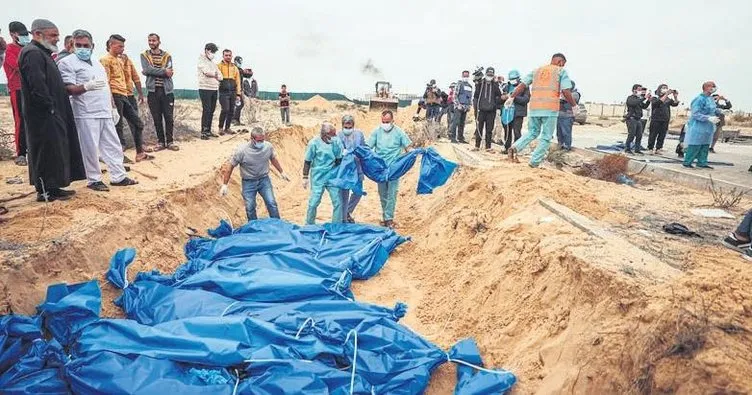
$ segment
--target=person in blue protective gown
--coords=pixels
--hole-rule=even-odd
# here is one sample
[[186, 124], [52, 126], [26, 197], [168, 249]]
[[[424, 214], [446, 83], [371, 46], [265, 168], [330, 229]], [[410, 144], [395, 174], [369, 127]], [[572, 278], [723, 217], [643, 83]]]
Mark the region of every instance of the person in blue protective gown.
[[[338, 133], [338, 137], [343, 146], [345, 153], [353, 152], [357, 146], [366, 146], [365, 139], [363, 132], [355, 128], [355, 121], [352, 115], [345, 115], [342, 119], [342, 130]], [[340, 189], [341, 208], [342, 210], [341, 218], [343, 222], [354, 223], [352, 215], [362, 196], [357, 194], [353, 191], [346, 189]], [[355, 159], [358, 172], [358, 177], [362, 182], [363, 178], [363, 171], [360, 159]]]
[[303, 173], [303, 188], [307, 190], [310, 186], [310, 193], [306, 217], [306, 224], [315, 224], [317, 209], [321, 201], [325, 189], [328, 193], [333, 206], [332, 223], [342, 222], [342, 213], [340, 193], [339, 189], [331, 186], [327, 186], [328, 181], [336, 175], [336, 168], [341, 162], [343, 150], [340, 140], [336, 136], [336, 129], [330, 122], [325, 122], [321, 125], [320, 135], [312, 139], [308, 144], [305, 155]]
[[708, 164], [708, 157], [709, 149], [713, 141], [716, 126], [720, 121], [721, 112], [717, 107], [716, 103], [711, 96], [717, 89], [716, 85], [712, 80], [704, 83], [702, 87], [703, 92], [691, 101], [691, 115], [687, 124], [687, 128], [684, 144], [686, 147], [684, 154], [684, 159], [683, 166], [687, 168], [694, 168], [693, 163], [696, 159], [698, 168], [713, 169]]
[[[393, 124], [393, 113], [389, 110], [382, 111], [382, 124], [372, 132], [367, 141], [367, 145], [374, 150], [375, 154], [384, 160], [387, 165], [394, 163], [407, 149], [412, 143], [410, 139], [402, 129]], [[394, 225], [394, 216], [399, 184], [399, 179], [383, 183], [378, 183], [378, 189], [382, 210], [382, 220], [381, 225], [392, 228]]]

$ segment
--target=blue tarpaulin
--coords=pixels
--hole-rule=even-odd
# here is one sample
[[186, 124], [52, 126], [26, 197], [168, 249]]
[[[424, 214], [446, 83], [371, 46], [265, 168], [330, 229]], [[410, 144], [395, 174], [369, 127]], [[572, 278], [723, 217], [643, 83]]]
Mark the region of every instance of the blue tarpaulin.
[[[101, 293], [96, 281], [71, 285], [51, 285], [37, 317], [11, 316], [0, 317], [0, 389], [12, 388], [14, 393], [147, 394], [177, 393], [182, 394], [423, 394], [435, 368], [447, 362], [459, 364], [456, 394], [500, 393], [510, 389], [516, 380], [512, 372], [484, 369], [477, 346], [470, 340], [463, 340], [446, 352], [398, 322], [407, 313], [404, 303], [390, 308], [354, 301], [350, 289], [351, 278], [368, 279], [379, 272], [394, 249], [407, 240], [389, 229], [357, 224], [299, 226], [275, 219], [253, 221], [235, 230], [226, 222], [208, 232], [216, 238], [191, 240], [185, 247], [187, 261], [170, 276], [147, 271], [129, 276], [126, 269], [136, 256], [134, 249], [123, 249], [113, 256], [106, 278], [123, 293], [115, 302], [124, 311], [126, 319], [100, 319]], [[44, 340], [42, 327], [53, 339]]]
[[364, 175], [369, 179], [378, 183], [383, 183], [396, 180], [403, 176], [414, 166], [418, 156], [422, 155], [420, 172], [417, 190], [417, 194], [431, 194], [434, 189], [444, 185], [451, 176], [458, 165], [441, 157], [437, 151], [431, 147], [414, 149], [401, 156], [392, 165], [387, 165], [385, 161], [379, 157], [368, 147], [359, 146], [350, 154], [346, 155], [338, 168], [336, 176], [329, 181], [330, 185], [339, 188], [352, 190], [354, 193], [362, 195], [363, 191], [362, 179], [358, 177], [357, 168], [355, 164], [355, 157], [360, 159]]

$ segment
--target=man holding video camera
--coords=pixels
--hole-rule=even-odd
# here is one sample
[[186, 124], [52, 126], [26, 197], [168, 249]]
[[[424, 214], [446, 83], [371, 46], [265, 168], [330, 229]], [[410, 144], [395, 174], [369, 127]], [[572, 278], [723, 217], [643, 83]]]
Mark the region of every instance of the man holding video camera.
[[671, 116], [671, 107], [675, 107], [679, 105], [678, 95], [678, 91], [671, 89], [665, 84], [660, 84], [655, 92], [655, 96], [650, 99], [652, 111], [649, 130], [648, 145], [648, 150], [654, 154], [663, 151], [663, 147]]

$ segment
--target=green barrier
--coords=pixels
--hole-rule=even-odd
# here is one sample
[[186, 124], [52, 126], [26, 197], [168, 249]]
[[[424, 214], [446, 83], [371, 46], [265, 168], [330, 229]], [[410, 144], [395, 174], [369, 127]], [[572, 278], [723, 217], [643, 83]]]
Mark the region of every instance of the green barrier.
[[[350, 100], [345, 95], [337, 93], [300, 92], [294, 92], [290, 94], [292, 100], [297, 101], [305, 101], [317, 95], [320, 96], [329, 101], [345, 101], [352, 102], [359, 105], [369, 105], [368, 101], [358, 100]], [[184, 89], [175, 89], [174, 93], [175, 99], [190, 100], [199, 100], [199, 95], [198, 90]], [[274, 101], [278, 100], [278, 92], [260, 91], [257, 96], [261, 100], [270, 100]], [[0, 96], [8, 96], [7, 84], [0, 84]], [[411, 105], [411, 100], [399, 100], [399, 107], [406, 107]]]

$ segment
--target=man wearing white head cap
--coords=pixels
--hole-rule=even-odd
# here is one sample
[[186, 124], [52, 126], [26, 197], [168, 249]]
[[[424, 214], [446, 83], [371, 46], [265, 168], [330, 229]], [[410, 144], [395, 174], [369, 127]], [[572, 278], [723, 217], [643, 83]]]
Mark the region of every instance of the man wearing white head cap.
[[19, 56], [19, 68], [21, 76], [23, 103], [23, 115], [26, 126], [30, 183], [34, 185], [38, 195], [36, 200], [40, 202], [59, 200], [66, 200], [76, 192], [60, 189], [70, 185], [73, 181], [86, 179], [79, 141], [68, 94], [52, 54], [57, 52], [57, 43], [59, 39], [59, 32], [54, 23], [43, 19], [36, 19], [31, 26], [33, 41], [24, 47]]

